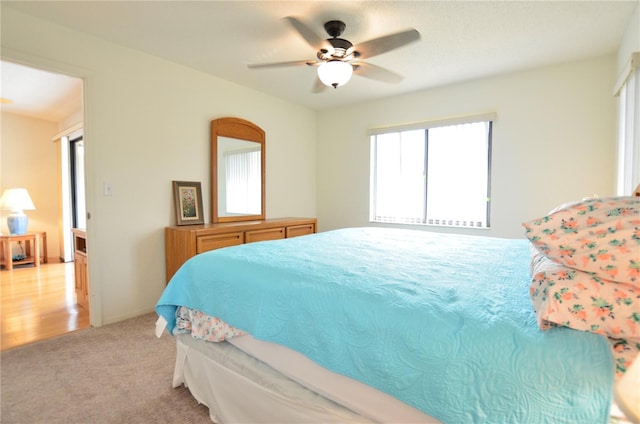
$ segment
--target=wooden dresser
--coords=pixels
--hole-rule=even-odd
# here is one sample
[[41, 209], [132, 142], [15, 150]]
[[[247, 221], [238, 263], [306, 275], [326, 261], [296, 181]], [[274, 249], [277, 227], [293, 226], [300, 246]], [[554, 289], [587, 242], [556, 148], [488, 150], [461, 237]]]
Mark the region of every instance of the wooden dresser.
[[281, 218], [252, 221], [231, 222], [184, 226], [165, 227], [165, 243], [166, 277], [167, 283], [182, 264], [195, 255], [210, 250], [252, 242], [287, 238], [317, 233], [317, 220], [313, 218]]

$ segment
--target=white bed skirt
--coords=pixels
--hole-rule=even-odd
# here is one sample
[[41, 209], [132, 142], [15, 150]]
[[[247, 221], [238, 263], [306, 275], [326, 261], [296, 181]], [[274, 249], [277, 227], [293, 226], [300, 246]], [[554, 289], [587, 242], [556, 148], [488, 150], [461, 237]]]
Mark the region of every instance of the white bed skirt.
[[271, 369], [265, 364], [245, 354], [228, 343], [215, 343], [197, 342], [187, 335], [177, 338], [177, 355], [173, 383], [174, 387], [184, 384], [190, 391], [196, 400], [208, 407], [211, 420], [216, 423], [355, 423], [368, 423], [373, 422], [314, 393]]
[[[213, 343], [194, 340], [190, 335], [177, 336], [177, 354], [173, 382], [174, 387], [184, 384], [190, 391], [196, 400], [208, 407], [211, 420], [216, 423], [320, 423], [425, 422], [439, 422], [404, 404], [402, 408], [410, 408], [410, 415], [403, 418], [395, 414], [404, 412], [394, 410], [392, 405], [387, 408], [381, 408], [374, 395], [360, 393], [356, 397], [362, 400], [367, 399], [376, 407], [364, 414], [357, 413], [309, 389], [227, 342]], [[350, 397], [355, 393], [351, 390], [344, 390], [343, 384], [337, 383], [337, 395]], [[351, 399], [345, 399], [346, 404], [350, 404]], [[391, 416], [395, 416], [394, 420], [387, 420]]]

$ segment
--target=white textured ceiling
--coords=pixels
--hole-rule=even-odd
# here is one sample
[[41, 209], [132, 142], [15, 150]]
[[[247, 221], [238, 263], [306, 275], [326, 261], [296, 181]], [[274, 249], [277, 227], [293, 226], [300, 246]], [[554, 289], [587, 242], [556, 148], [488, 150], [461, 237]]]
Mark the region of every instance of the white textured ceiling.
[[[557, 63], [572, 61], [616, 52], [620, 41], [639, 1], [339, 1], [4, 1], [2, 5], [135, 49], [143, 51], [282, 98], [315, 109], [321, 109], [360, 102], [452, 83]], [[322, 38], [327, 38], [321, 25], [328, 20], [337, 19], [344, 21], [348, 27], [341, 37], [356, 43], [413, 27], [421, 33], [421, 40], [394, 51], [366, 60], [404, 76], [404, 80], [396, 84], [384, 83], [356, 76], [345, 86], [314, 94], [315, 69], [305, 66], [289, 68], [248, 69], [246, 64], [314, 59], [316, 53], [282, 18], [293, 15], [306, 23]]]

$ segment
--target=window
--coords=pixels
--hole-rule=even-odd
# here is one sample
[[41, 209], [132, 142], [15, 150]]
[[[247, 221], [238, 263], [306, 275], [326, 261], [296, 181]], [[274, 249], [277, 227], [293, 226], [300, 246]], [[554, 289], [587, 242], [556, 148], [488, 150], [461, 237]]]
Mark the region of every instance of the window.
[[483, 228], [490, 227], [489, 214], [491, 141], [492, 120], [477, 121], [442, 125], [423, 125], [419, 128], [402, 129], [396, 132], [371, 132], [371, 182], [370, 221], [377, 222]]
[[87, 215], [85, 203], [85, 185], [84, 148], [83, 135], [70, 139], [69, 144], [70, 163], [71, 197], [71, 202], [72, 224], [73, 228], [86, 228], [86, 217]]
[[630, 195], [635, 187], [640, 183], [640, 64], [640, 51], [632, 54], [619, 82], [616, 86], [615, 93], [618, 97], [619, 107], [618, 111], [619, 127], [618, 133], [617, 190], [617, 195]]

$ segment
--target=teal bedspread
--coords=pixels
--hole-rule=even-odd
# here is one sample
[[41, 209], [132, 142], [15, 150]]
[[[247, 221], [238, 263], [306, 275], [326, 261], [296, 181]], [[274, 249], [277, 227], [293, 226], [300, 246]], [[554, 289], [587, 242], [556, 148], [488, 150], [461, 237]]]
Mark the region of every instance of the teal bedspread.
[[528, 241], [383, 228], [350, 228], [283, 240], [247, 244], [198, 254], [182, 266], [169, 283], [156, 306], [157, 313], [167, 319], [169, 331], [174, 327], [176, 307], [186, 306], [217, 317], [259, 339], [279, 343], [305, 355], [322, 366], [365, 383], [391, 395], [446, 423], [607, 423], [613, 380], [613, 363], [605, 337], [560, 327], [545, 331], [538, 329], [528, 293], [530, 253]]

